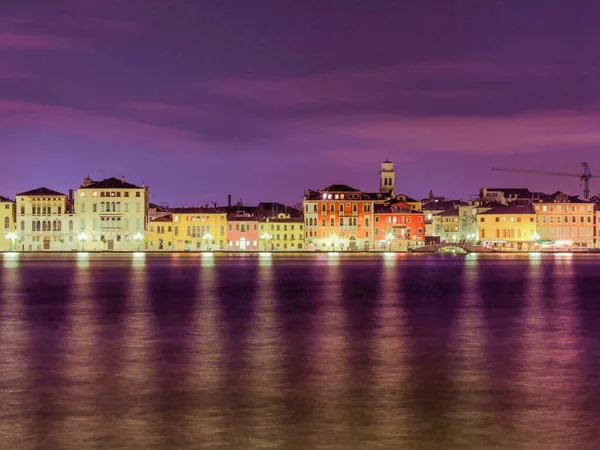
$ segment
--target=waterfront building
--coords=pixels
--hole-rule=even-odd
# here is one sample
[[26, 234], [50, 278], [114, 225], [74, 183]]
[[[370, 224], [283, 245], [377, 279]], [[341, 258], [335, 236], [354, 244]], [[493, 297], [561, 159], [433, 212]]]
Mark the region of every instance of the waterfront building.
[[507, 205], [516, 201], [526, 201], [531, 203], [546, 195], [538, 192], [532, 192], [525, 188], [481, 188], [479, 194], [478, 199], [487, 202], [495, 202], [503, 205]]
[[42, 251], [46, 250], [59, 251], [75, 250], [78, 248], [77, 231], [75, 225], [75, 218], [67, 208], [68, 200], [65, 194], [41, 186], [41, 188], [21, 193], [16, 195], [16, 219], [17, 249], [24, 251]]
[[0, 251], [8, 251], [17, 249], [17, 240], [18, 236], [16, 233], [15, 225], [16, 213], [16, 202], [6, 197], [0, 196], [0, 226], [3, 234], [0, 237]]
[[261, 202], [258, 206], [260, 221], [260, 250], [282, 250], [293, 251], [306, 249], [305, 240], [305, 228], [303, 210], [276, 202]]
[[479, 238], [484, 246], [490, 247], [501, 250], [530, 250], [535, 248], [538, 237], [536, 230], [536, 214], [534, 208], [530, 205], [511, 205], [493, 208], [478, 214], [477, 219], [479, 226]]
[[373, 224], [374, 202], [370, 195], [349, 186], [341, 184], [335, 184], [320, 190], [310, 190], [305, 193], [303, 204], [305, 217], [305, 235], [306, 243], [309, 249], [320, 250], [368, 250], [373, 248]]
[[432, 217], [434, 232], [433, 236], [439, 236], [441, 242], [458, 242], [458, 230], [459, 216], [458, 207], [453, 207], [439, 213]]
[[212, 207], [184, 207], [172, 209], [173, 221], [173, 242], [174, 250], [181, 251], [223, 250], [227, 248], [227, 214], [223, 209]]
[[425, 237], [425, 226], [424, 215], [422, 212], [416, 211], [407, 203], [401, 202], [397, 202], [385, 205], [374, 204], [374, 239], [375, 249], [393, 251], [405, 251], [410, 247], [423, 245]]
[[162, 215], [149, 221], [147, 238], [145, 248], [150, 251], [171, 251], [174, 249], [173, 232], [174, 225], [173, 220], [173, 214], [168, 214], [166, 215]]
[[594, 243], [594, 226], [595, 204], [590, 201], [581, 200], [576, 196], [571, 196], [561, 192], [557, 192], [534, 202], [534, 206], [537, 216], [537, 230], [542, 246], [554, 246], [588, 248], [593, 247]]
[[250, 251], [255, 251], [259, 249], [259, 226], [258, 207], [240, 206], [229, 207], [226, 209], [227, 215], [227, 241], [229, 250]]
[[479, 229], [477, 221], [477, 216], [481, 213], [496, 207], [503, 206], [499, 203], [482, 200], [475, 200], [466, 205], [458, 205], [458, 212], [459, 217], [458, 224], [458, 241], [473, 244], [479, 242]]
[[94, 181], [88, 176], [77, 190], [75, 198], [75, 211], [79, 224], [77, 231], [80, 239], [86, 242], [84, 248], [94, 251], [136, 251], [142, 246], [147, 230], [148, 218], [149, 194], [147, 186], [139, 186], [126, 182], [124, 178], [109, 178], [99, 181]]

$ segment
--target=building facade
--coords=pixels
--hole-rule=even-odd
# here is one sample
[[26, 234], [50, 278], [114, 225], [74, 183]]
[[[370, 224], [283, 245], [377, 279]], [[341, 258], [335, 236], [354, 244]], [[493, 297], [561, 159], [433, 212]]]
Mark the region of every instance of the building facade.
[[374, 202], [369, 195], [346, 185], [332, 185], [322, 190], [318, 191], [309, 190], [305, 195], [303, 203], [304, 209], [306, 230], [305, 235], [306, 243], [309, 249], [318, 250], [341, 251], [366, 251], [373, 248], [373, 224]]
[[0, 237], [0, 251], [9, 251], [17, 249], [17, 240], [18, 236], [16, 233], [15, 225], [16, 213], [16, 202], [6, 197], [0, 196], [0, 223], [2, 234]]
[[537, 232], [543, 245], [570, 247], [589, 248], [594, 246], [594, 227], [595, 203], [581, 200], [577, 197], [573, 197], [561, 192], [557, 192], [535, 202], [534, 206], [537, 217]]
[[498, 250], [531, 250], [537, 248], [537, 241], [539, 237], [536, 230], [536, 216], [534, 208], [528, 205], [497, 207], [480, 213], [477, 217], [479, 226], [479, 236], [480, 240], [484, 246], [491, 247]]
[[179, 251], [187, 251], [226, 250], [228, 245], [227, 236], [227, 213], [223, 210], [218, 208], [196, 207], [187, 207], [185, 208], [175, 208], [172, 210], [173, 218], [173, 240], [174, 250]]
[[170, 214], [166, 215], [163, 215], [150, 220], [148, 227], [148, 234], [145, 240], [145, 249], [151, 251], [171, 251], [174, 249], [173, 236], [173, 216]]
[[67, 209], [67, 196], [56, 191], [43, 187], [16, 195], [16, 215], [17, 229], [16, 248], [23, 251], [63, 251], [78, 250], [76, 223], [76, 218]]
[[228, 249], [236, 251], [254, 251], [259, 250], [259, 218], [257, 212], [257, 208], [253, 207], [234, 207], [229, 210], [227, 214], [227, 235]]
[[300, 216], [292, 217], [291, 213], [280, 213], [273, 217], [264, 217], [260, 224], [260, 250], [283, 251], [301, 251], [305, 250], [304, 239], [305, 241], [304, 219]]
[[411, 247], [423, 245], [425, 236], [425, 225], [424, 214], [418, 211], [414, 211], [409, 204], [400, 202], [389, 205], [374, 205], [374, 248], [378, 250], [399, 251], [405, 251]]

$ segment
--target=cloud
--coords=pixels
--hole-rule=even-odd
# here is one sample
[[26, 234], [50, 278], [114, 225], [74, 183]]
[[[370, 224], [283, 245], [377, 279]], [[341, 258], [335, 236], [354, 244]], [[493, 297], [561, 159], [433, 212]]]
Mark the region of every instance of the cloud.
[[21, 51], [34, 51], [63, 50], [72, 49], [77, 47], [74, 41], [65, 37], [54, 36], [46, 34], [36, 33], [8, 32], [4, 32], [0, 34], [0, 50]]
[[123, 119], [100, 115], [86, 110], [34, 103], [0, 99], [0, 126], [10, 130], [16, 128], [55, 131], [73, 135], [82, 135], [95, 141], [121, 143], [140, 143], [152, 148], [170, 151], [196, 152], [209, 150], [209, 146], [193, 133], [172, 127], [150, 125], [132, 119]]

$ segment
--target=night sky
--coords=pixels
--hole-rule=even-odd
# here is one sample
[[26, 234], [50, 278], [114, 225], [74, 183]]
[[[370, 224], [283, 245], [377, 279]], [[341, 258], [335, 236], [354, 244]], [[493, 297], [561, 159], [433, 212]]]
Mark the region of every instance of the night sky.
[[[600, 175], [600, 13], [599, 0], [224, 0], [1, 0], [0, 11], [0, 195], [8, 196], [44, 185], [62, 191], [77, 187], [88, 173], [93, 179], [123, 175], [131, 182], [150, 185], [152, 201], [191, 205], [214, 201], [225, 203], [228, 192], [249, 204], [261, 201], [300, 202], [304, 190], [341, 182], [368, 191], [377, 191], [379, 163], [388, 157], [397, 164], [397, 191], [422, 199], [432, 188], [436, 194], [465, 199], [481, 187], [523, 187], [580, 194], [580, 180], [493, 172], [492, 165], [578, 172], [584, 159]], [[600, 193], [600, 181], [592, 182], [592, 195]]]

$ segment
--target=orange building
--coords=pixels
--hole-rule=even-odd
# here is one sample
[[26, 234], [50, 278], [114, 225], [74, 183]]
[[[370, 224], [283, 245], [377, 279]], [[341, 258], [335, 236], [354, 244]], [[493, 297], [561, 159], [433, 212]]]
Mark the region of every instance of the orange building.
[[373, 248], [373, 224], [374, 202], [370, 195], [346, 185], [336, 184], [319, 191], [310, 190], [306, 193], [303, 201], [305, 222], [305, 240], [308, 249], [336, 251], [355, 250], [369, 250]]
[[376, 249], [395, 250], [405, 250], [409, 247], [423, 245], [425, 237], [425, 222], [423, 212], [415, 211], [408, 203], [399, 202], [387, 205], [375, 205], [374, 222], [374, 241]]

